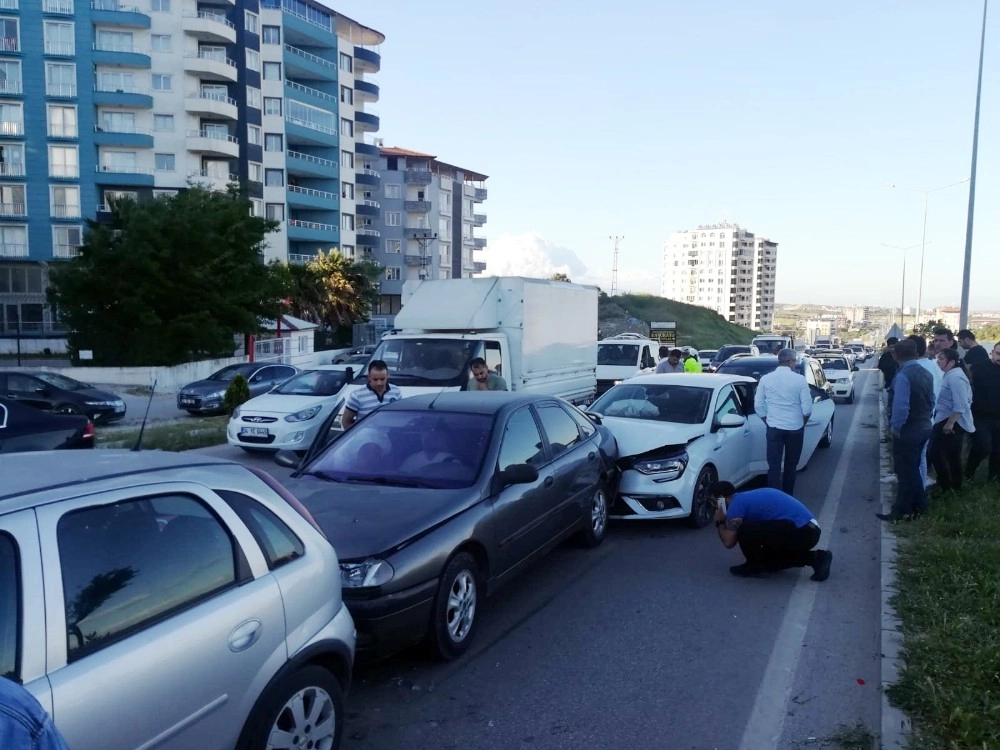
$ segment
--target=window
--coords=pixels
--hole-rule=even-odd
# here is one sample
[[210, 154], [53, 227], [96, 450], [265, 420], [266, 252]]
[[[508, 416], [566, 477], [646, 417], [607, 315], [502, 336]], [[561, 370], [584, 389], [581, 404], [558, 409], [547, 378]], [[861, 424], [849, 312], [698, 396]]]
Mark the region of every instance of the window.
[[251, 182], [262, 183], [263, 181], [263, 167], [261, 163], [253, 162], [248, 162], [248, 178]]
[[502, 471], [514, 465], [526, 464], [538, 465], [542, 463], [543, 455], [543, 443], [536, 424], [529, 407], [522, 407], [512, 414], [505, 428], [498, 459], [498, 469]]
[[390, 227], [401, 226], [401, 212], [395, 211], [390, 211], [385, 213], [385, 222], [386, 226]]
[[451, 237], [451, 222], [449, 218], [439, 217], [439, 236], [444, 237]]
[[557, 456], [575, 446], [581, 439], [577, 424], [563, 408], [557, 404], [543, 404], [537, 408], [538, 416], [547, 437], [551, 451], [553, 456]]
[[0, 147], [0, 176], [23, 176], [25, 173], [24, 156], [24, 144], [2, 144]]
[[[186, 609], [237, 582], [234, 545], [225, 527], [195, 497], [177, 494], [93, 507], [65, 514], [56, 525], [66, 607], [68, 661], [72, 662], [160, 621], [170, 613]], [[97, 582], [103, 582], [103, 596], [96, 600], [87, 594]]]
[[737, 398], [735, 392], [731, 386], [727, 386], [721, 390], [718, 399], [714, 417], [716, 423], [721, 417], [732, 414], [737, 415], [742, 415], [741, 409]]
[[202, 163], [202, 175], [213, 179], [230, 180], [230, 166], [228, 161], [204, 159]]
[[[0, 229], [0, 247], [6, 256], [24, 257], [28, 256], [27, 226], [2, 225]], [[13, 287], [7, 283], [7, 276], [0, 268], [0, 291], [4, 292], [17, 291], [24, 291], [24, 278], [19, 272], [15, 275]], [[20, 272], [26, 269], [15, 269]]]
[[353, 97], [354, 93], [350, 87], [342, 85], [340, 88], [340, 102], [346, 104], [353, 105], [354, 101]]
[[48, 105], [48, 135], [51, 137], [66, 137], [73, 138], [78, 137], [77, 110], [75, 106]]
[[284, 204], [280, 203], [266, 203], [266, 219], [277, 221], [284, 221], [285, 216], [284, 211]]
[[160, 172], [171, 172], [175, 171], [175, 154], [171, 153], [156, 153], [154, 156], [154, 170]]
[[304, 545], [294, 532], [275, 514], [252, 497], [230, 490], [215, 490], [219, 494], [246, 525], [262, 550], [271, 571], [304, 555]]
[[154, 199], [161, 198], [166, 198], [173, 197], [178, 195], [178, 191], [170, 189], [153, 189], [152, 194]]
[[134, 52], [133, 36], [131, 32], [110, 31], [104, 30], [98, 30], [96, 37], [96, 48], [100, 50], [123, 52]]
[[259, 217], [263, 217], [264, 213], [264, 205], [261, 199], [254, 198], [250, 198], [251, 205], [250, 214], [252, 216]]
[[21, 216], [26, 215], [25, 192], [25, 187], [22, 185], [0, 185], [0, 214], [7, 216]]
[[248, 49], [246, 51], [246, 67], [250, 70], [260, 72], [260, 56], [258, 50]]
[[355, 245], [341, 245], [341, 252], [345, 257], [350, 258], [355, 258]]
[[440, 211], [445, 212], [450, 211], [451, 205], [451, 193], [446, 191], [442, 191], [439, 195], [439, 199]]
[[19, 94], [23, 93], [23, 84], [21, 70], [21, 62], [16, 60], [0, 60], [0, 94]]
[[440, 259], [441, 263], [448, 264], [450, 265], [451, 261], [451, 245], [448, 243], [442, 243], [439, 245]]
[[170, 0], [151, 0], [151, 10], [154, 12], [158, 12], [169, 13], [171, 10], [171, 5]]
[[353, 184], [345, 182], [341, 184], [341, 194], [343, 199], [354, 200], [355, 196], [355, 189]]
[[264, 44], [272, 44], [281, 45], [281, 30], [279, 26], [274, 26], [264, 25], [262, 31], [261, 42]]
[[168, 74], [160, 74], [154, 73], [152, 76], [152, 87], [154, 91], [172, 91], [172, 75]]
[[268, 97], [264, 97], [264, 115], [274, 115], [281, 116], [282, 112], [282, 101], [280, 98]]
[[74, 12], [74, 0], [43, 0], [42, 9], [44, 13], [55, 13], [72, 15]]
[[259, 35], [259, 17], [254, 13], [247, 11], [245, 13], [245, 30], [250, 33], [257, 35]]
[[341, 167], [354, 169], [354, 153], [347, 151], [341, 151]]
[[137, 173], [137, 156], [135, 151], [104, 151], [100, 154], [101, 160], [101, 167], [103, 171], [107, 171], [127, 173]]
[[50, 96], [63, 97], [76, 97], [76, 65], [72, 63], [55, 63], [47, 62], [46, 67], [46, 94]]
[[280, 81], [282, 78], [281, 63], [277, 62], [265, 62], [263, 65], [263, 80], [271, 80]]
[[386, 280], [401, 280], [401, 267], [386, 267], [385, 272], [385, 276]]
[[385, 245], [385, 252], [389, 254], [399, 254], [401, 251], [401, 240], [397, 239], [387, 239]]
[[341, 229], [347, 231], [355, 231], [355, 216], [351, 214], [341, 214]]
[[171, 52], [171, 35], [153, 34], [151, 37], [151, 43], [152, 51], [157, 52]]
[[51, 195], [51, 216], [61, 218], [78, 218], [81, 216], [80, 209], [80, 191], [79, 187], [73, 186], [50, 187]]
[[[19, 572], [20, 568], [17, 547], [12, 537], [4, 533], [0, 533], [0, 678], [16, 679], [20, 656], [19, 625], [21, 621], [21, 592]], [[6, 422], [6, 409], [0, 405], [0, 423]]]
[[131, 133], [135, 131], [135, 113], [131, 112], [124, 112], [123, 111], [105, 111], [101, 113], [101, 124], [100, 128], [107, 132], [116, 132]]
[[348, 54], [340, 51], [339, 58], [339, 67], [341, 71], [348, 72], [353, 72], [353, 62], [352, 57]]
[[265, 186], [284, 186], [285, 183], [284, 178], [284, 170], [280, 169], [267, 169], [265, 172]]
[[325, 110], [293, 100], [288, 100], [286, 106], [287, 119], [296, 123], [325, 132], [336, 133], [337, 119], [335, 115]]
[[49, 145], [49, 176], [59, 178], [79, 178], [79, 172], [78, 151], [76, 146], [59, 146]]
[[247, 139], [249, 144], [261, 146], [262, 130], [259, 126], [253, 125], [247, 125]]
[[340, 135], [346, 137], [354, 137], [354, 123], [350, 120], [346, 118], [341, 118], [340, 123]]
[[264, 137], [264, 150], [270, 152], [280, 152], [284, 151], [283, 136], [282, 134], [268, 133]]
[[174, 115], [170, 114], [154, 114], [154, 131], [166, 132], [174, 130]]
[[249, 87], [246, 89], [247, 93], [247, 106], [251, 108], [261, 109], [261, 93], [260, 89], [253, 87]]
[[0, 52], [17, 52], [21, 51], [19, 41], [19, 24], [17, 19], [7, 18], [0, 18]]
[[399, 199], [401, 196], [400, 185], [388, 184], [384, 186], [385, 194], [386, 199]]
[[134, 77], [132, 73], [128, 73], [109, 71], [102, 71], [97, 73], [97, 86], [99, 90], [104, 91], [131, 92], [135, 91]]
[[79, 247], [83, 243], [82, 236], [82, 228], [78, 226], [57, 226], [53, 226], [53, 253], [54, 257], [72, 257], [76, 255]]

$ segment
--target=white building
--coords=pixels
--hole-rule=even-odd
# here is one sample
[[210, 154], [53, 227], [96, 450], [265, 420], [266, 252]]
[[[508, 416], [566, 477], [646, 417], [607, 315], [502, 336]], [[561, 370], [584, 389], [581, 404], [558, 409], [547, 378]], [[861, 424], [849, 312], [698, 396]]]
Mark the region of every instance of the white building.
[[759, 237], [735, 224], [721, 223], [673, 233], [665, 243], [663, 253], [662, 295], [668, 298], [713, 309], [728, 321], [756, 330], [770, 330], [773, 324], [777, 251], [777, 242]]

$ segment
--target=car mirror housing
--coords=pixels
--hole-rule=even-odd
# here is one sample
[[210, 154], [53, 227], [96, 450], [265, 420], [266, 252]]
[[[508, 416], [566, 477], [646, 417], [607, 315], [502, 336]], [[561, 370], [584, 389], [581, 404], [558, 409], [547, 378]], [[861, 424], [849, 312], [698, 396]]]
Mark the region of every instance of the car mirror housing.
[[285, 468], [289, 468], [294, 469], [298, 467], [300, 462], [299, 456], [293, 451], [289, 450], [279, 450], [274, 457], [274, 461], [276, 464]]
[[859, 366], [855, 364], [852, 369], [853, 369], [854, 372], [858, 372], [860, 370]]
[[728, 413], [721, 416], [717, 421], [716, 426], [720, 429], [729, 429], [741, 427], [746, 423], [745, 418], [737, 414]]
[[528, 484], [537, 481], [539, 476], [537, 468], [530, 464], [525, 463], [523, 464], [514, 464], [499, 472], [498, 477], [502, 486], [518, 484]]

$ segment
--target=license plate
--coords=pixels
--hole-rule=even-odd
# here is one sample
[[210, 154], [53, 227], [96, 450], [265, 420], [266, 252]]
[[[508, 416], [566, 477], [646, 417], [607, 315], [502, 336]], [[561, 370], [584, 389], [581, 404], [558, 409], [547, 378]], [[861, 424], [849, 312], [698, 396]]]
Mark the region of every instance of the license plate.
[[180, 399], [180, 403], [183, 404], [193, 404], [195, 403], [195, 399], [190, 397], [181, 397]]
[[240, 433], [242, 436], [255, 437], [261, 437], [265, 438], [270, 436], [267, 428], [257, 427], [242, 427]]

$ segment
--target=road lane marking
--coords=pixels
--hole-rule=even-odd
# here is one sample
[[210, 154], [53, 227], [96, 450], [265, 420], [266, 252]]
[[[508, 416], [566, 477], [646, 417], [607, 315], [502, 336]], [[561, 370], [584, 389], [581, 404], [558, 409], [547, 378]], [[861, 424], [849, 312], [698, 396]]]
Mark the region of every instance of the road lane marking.
[[[791, 595], [758, 690], [738, 750], [758, 750], [777, 747], [780, 741], [795, 674], [804, 644], [817, 591], [822, 585], [803, 576], [798, 581]], [[832, 539], [832, 531], [847, 475], [847, 469], [860, 442], [847, 441], [836, 466], [833, 479], [828, 490], [818, 522], [826, 534], [827, 549]], [[845, 436], [853, 436], [855, 423], [864, 409], [855, 407]]]

